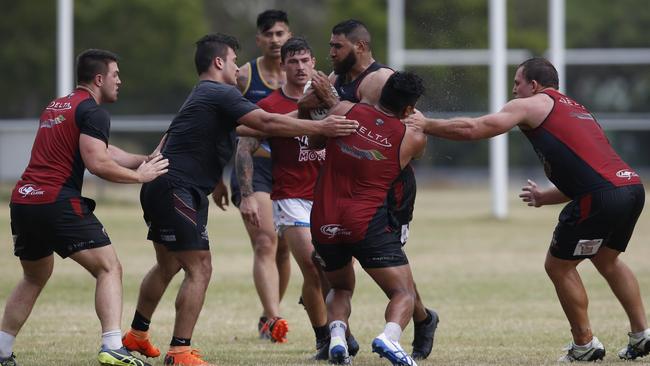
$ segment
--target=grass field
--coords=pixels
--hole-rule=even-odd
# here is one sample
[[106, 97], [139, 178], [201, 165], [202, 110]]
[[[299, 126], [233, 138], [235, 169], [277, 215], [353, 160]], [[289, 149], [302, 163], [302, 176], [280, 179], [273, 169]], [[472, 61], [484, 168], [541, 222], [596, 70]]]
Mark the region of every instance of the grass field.
[[[518, 202], [515, 191], [511, 192], [510, 219], [498, 222], [490, 217], [490, 196], [486, 189], [473, 187], [460, 189], [421, 189], [418, 195], [415, 216], [407, 249], [417, 284], [426, 304], [439, 312], [441, 318], [432, 355], [419, 365], [532, 365], [555, 364], [570, 336], [569, 327], [543, 268], [544, 257], [560, 207], [530, 208]], [[209, 229], [213, 252], [213, 278], [192, 344], [201, 349], [206, 359], [220, 365], [316, 365], [308, 359], [313, 354], [314, 338], [304, 310], [297, 304], [301, 279], [295, 262], [289, 289], [280, 309], [290, 324], [289, 343], [278, 345], [256, 339], [256, 325], [261, 309], [252, 282], [252, 252], [236, 209], [231, 208], [225, 213], [211, 207]], [[93, 307], [94, 280], [74, 262], [57, 259], [54, 274], [17, 340], [15, 352], [21, 365], [96, 365], [95, 357], [100, 343], [99, 326]], [[144, 240], [146, 232], [134, 188], [117, 190], [112, 184], [108, 189], [109, 202], [99, 202], [96, 214], [107, 228], [124, 267], [124, 312], [122, 328], [127, 330], [133, 313], [140, 281], [153, 262], [153, 248]], [[609, 351], [603, 364], [620, 364], [615, 352], [627, 342], [628, 323], [625, 315], [604, 281], [589, 262], [579, 266], [590, 296], [590, 313], [593, 330]], [[357, 289], [353, 301], [351, 327], [362, 347], [354, 365], [389, 364], [370, 352], [370, 342], [383, 328], [383, 313], [387, 299], [362, 271], [358, 271]], [[646, 305], [650, 307], [650, 224], [647, 211], [641, 218], [624, 259], [638, 275]], [[18, 262], [13, 256], [7, 206], [5, 201], [0, 212], [0, 300], [3, 304], [10, 290], [22, 274]], [[162, 347], [169, 343], [174, 312], [173, 301], [180, 282], [180, 275], [171, 285], [152, 321], [153, 340]], [[412, 338], [412, 325], [408, 325], [401, 342], [409, 351]], [[97, 193], [91, 189], [86, 194], [93, 198]], [[152, 363], [162, 366], [162, 358]]]

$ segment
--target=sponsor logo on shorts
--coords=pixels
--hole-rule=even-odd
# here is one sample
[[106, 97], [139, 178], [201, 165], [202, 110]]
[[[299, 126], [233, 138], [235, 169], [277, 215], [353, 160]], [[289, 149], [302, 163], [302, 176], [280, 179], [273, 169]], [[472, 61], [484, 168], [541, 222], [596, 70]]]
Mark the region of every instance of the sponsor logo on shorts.
[[617, 171], [616, 175], [617, 177], [625, 179], [630, 180], [634, 177], [639, 177], [639, 176], [636, 172], [626, 169], [621, 170]]
[[207, 240], [205, 241], [209, 240], [207, 228], [206, 226], [203, 226], [203, 231], [202, 229], [201, 235], [202, 239]]
[[363, 126], [358, 126], [360, 127], [356, 130], [356, 134], [368, 141], [374, 144], [384, 147], [392, 147], [392, 144], [389, 142], [387, 137], [381, 135]]
[[71, 252], [76, 252], [90, 248], [95, 244], [95, 240], [91, 240], [87, 241], [83, 241], [75, 243], [68, 245], [68, 251]]
[[602, 245], [603, 239], [581, 239], [576, 246], [573, 255], [576, 256], [588, 256], [595, 255], [598, 251], [601, 245]]
[[365, 159], [368, 160], [383, 160], [388, 159], [382, 154], [377, 150], [367, 150], [361, 149], [355, 146], [351, 146], [346, 144], [340, 140], [337, 140], [337, 144], [342, 152], [355, 158], [361, 160]]
[[330, 239], [338, 235], [346, 236], [350, 236], [351, 235], [351, 231], [344, 228], [342, 225], [338, 224], [328, 224], [321, 226], [320, 231]]
[[43, 196], [45, 193], [45, 191], [37, 186], [33, 184], [25, 184], [18, 189], [18, 193], [23, 197], [21, 198], [25, 198], [28, 196]]

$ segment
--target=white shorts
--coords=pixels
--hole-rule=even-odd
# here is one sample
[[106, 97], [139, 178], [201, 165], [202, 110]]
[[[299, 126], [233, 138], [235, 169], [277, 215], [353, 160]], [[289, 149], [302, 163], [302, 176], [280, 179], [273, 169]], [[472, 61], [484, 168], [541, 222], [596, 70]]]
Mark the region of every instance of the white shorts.
[[312, 201], [303, 199], [289, 198], [290, 199], [273, 200], [273, 214], [276, 231], [281, 235], [283, 230], [289, 227], [310, 227], [310, 216], [313, 203]]

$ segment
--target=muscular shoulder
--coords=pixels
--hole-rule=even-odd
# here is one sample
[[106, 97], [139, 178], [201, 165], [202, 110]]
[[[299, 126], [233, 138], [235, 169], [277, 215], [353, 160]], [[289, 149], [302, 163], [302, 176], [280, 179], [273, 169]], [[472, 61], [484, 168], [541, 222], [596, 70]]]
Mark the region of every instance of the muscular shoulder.
[[382, 89], [388, 79], [394, 72], [394, 71], [388, 68], [381, 68], [367, 75], [361, 82], [358, 90], [359, 98], [363, 103], [374, 104], [378, 103], [381, 92]]
[[519, 116], [521, 120], [520, 127], [526, 129], [533, 129], [539, 126], [546, 118], [552, 110], [554, 105], [554, 102], [552, 98], [545, 94], [540, 93], [530, 97], [513, 99], [506, 104], [503, 109], [504, 112], [512, 113]]
[[250, 73], [251, 69], [250, 62], [246, 62], [243, 66], [240, 67], [239, 74], [237, 78], [237, 86], [239, 90], [243, 93], [246, 91], [249, 85], [250, 79]]

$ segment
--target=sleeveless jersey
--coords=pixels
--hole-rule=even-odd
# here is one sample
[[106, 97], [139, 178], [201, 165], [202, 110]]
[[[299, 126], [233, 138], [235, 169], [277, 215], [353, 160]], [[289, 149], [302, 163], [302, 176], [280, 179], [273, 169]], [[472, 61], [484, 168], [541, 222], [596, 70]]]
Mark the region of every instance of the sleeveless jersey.
[[311, 230], [314, 241], [320, 244], [341, 243], [355, 243], [371, 236], [394, 230], [387, 204], [388, 192], [401, 170], [399, 158], [399, 152], [406, 128], [399, 119], [385, 114], [366, 104], [357, 104], [345, 115], [350, 119], [356, 120], [360, 123], [356, 133], [344, 137], [328, 139], [326, 147], [327, 156], [317, 182], [314, 194], [314, 203], [311, 214]]
[[[271, 137], [269, 140], [271, 148], [272, 170], [273, 183], [272, 185], [271, 200], [277, 200], [291, 198], [296, 198], [308, 200], [313, 200], [313, 192], [319, 170], [325, 158], [325, 150], [314, 150], [308, 149], [308, 136], [298, 137]], [[283, 114], [298, 110], [297, 100], [286, 96], [281, 88], [276, 90], [258, 103], [259, 107], [269, 112]]]
[[[400, 172], [400, 176], [396, 179], [392, 188], [389, 194], [389, 204], [391, 208], [391, 212], [400, 225], [406, 225], [411, 221], [414, 208], [417, 189], [414, 170], [410, 164]], [[358, 92], [359, 86], [364, 78], [371, 73], [380, 69], [389, 67], [376, 62], [374, 62], [354, 80], [345, 84], [342, 83], [343, 77], [339, 75], [336, 79], [334, 86], [338, 93], [341, 99], [355, 103], [359, 103]]]
[[387, 66], [380, 64], [375, 61], [367, 68], [354, 80], [344, 83], [344, 77], [340, 75], [337, 75], [335, 80], [334, 87], [339, 95], [341, 100], [346, 100], [355, 103], [359, 103], [360, 101], [358, 97], [358, 90], [359, 86], [365, 77], [369, 74], [382, 68], [389, 68]]
[[533, 147], [544, 167], [546, 175], [563, 194], [573, 199], [588, 193], [617, 187], [637, 184], [641, 183], [639, 176], [620, 158], [612, 148], [606, 136], [592, 114], [583, 106], [555, 90], [545, 90], [544, 93], [553, 99], [554, 105], [551, 111], [542, 124], [533, 130], [523, 130]]
[[77, 89], [69, 95], [55, 99], [45, 108], [40, 117], [39, 126], [32, 149], [29, 164], [12, 192], [11, 202], [22, 204], [44, 204], [81, 196], [85, 167], [79, 148], [79, 138], [82, 133], [101, 140], [108, 144], [110, 124], [109, 113], [99, 106], [89, 92], [83, 89]]
[[243, 93], [244, 97], [253, 103], [257, 103], [262, 99], [266, 97], [276, 89], [273, 88], [265, 82], [260, 72], [258, 65], [259, 57], [248, 62], [250, 67], [249, 66], [248, 84], [245, 89]]

